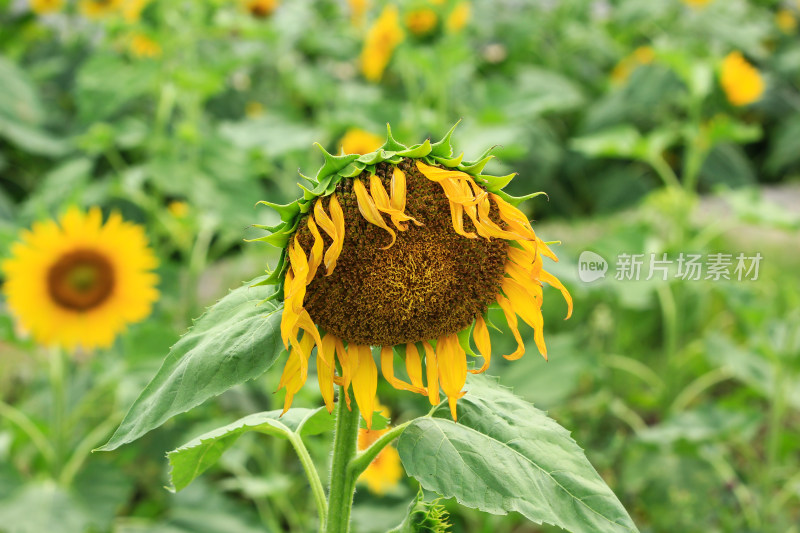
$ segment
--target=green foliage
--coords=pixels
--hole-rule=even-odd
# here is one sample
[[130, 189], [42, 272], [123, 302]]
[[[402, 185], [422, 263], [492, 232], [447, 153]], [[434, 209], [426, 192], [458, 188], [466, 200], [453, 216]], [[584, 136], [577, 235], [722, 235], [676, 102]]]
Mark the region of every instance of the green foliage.
[[281, 411], [274, 411], [252, 414], [233, 423], [202, 435], [167, 454], [171, 468], [170, 475], [172, 486], [176, 491], [182, 490], [197, 477], [218, 461], [220, 457], [243, 434], [251, 431], [288, 439], [292, 433], [299, 437], [313, 435], [330, 431], [334, 428], [335, 418], [321, 407], [316, 409], [305, 409], [299, 408], [291, 409], [281, 417]]
[[638, 531], [617, 498], [593, 468], [568, 432], [554, 421], [489, 378], [474, 377], [469, 380], [467, 393], [458, 404], [459, 423], [435, 415], [447, 414], [443, 408], [434, 413], [434, 418], [418, 418], [403, 433], [398, 443], [398, 449], [407, 472], [418, 480], [424, 488], [447, 497], [455, 497], [460, 504], [495, 514], [517, 511], [534, 522], [554, 524], [573, 532], [631, 532]]
[[233, 291], [210, 309], [172, 349], [158, 372], [135, 402], [110, 440], [100, 450], [110, 451], [135, 440], [161, 425], [170, 418], [190, 409], [236, 385], [258, 377], [269, 369], [283, 350], [279, 329], [282, 307], [272, 302], [263, 302], [273, 290], [257, 286], [258, 278]]

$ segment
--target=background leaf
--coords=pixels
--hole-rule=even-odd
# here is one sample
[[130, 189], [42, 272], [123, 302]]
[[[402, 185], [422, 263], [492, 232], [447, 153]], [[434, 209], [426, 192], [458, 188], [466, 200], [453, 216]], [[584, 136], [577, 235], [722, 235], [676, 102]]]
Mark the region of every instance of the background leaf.
[[594, 469], [566, 430], [540, 411], [488, 378], [478, 375], [469, 380], [468, 392], [458, 403], [458, 423], [439, 416], [448, 416], [446, 405], [437, 410], [432, 418], [419, 418], [403, 432], [398, 444], [398, 450], [407, 472], [418, 480], [425, 489], [432, 490], [446, 497], [455, 497], [461, 504], [495, 514], [517, 511], [536, 523], [548, 522], [574, 532], [632, 532], [638, 530], [617, 498]]
[[247, 432], [254, 431], [286, 439], [290, 433], [298, 433], [302, 435], [312, 435], [334, 430], [335, 417], [327, 412], [324, 407], [314, 409], [295, 408], [289, 410], [282, 418], [280, 410], [252, 414], [226, 426], [211, 431], [168, 453], [168, 457], [171, 468], [170, 477], [174, 490], [179, 491], [186, 487], [198, 476], [218, 461], [222, 454], [236, 442], [240, 436]]

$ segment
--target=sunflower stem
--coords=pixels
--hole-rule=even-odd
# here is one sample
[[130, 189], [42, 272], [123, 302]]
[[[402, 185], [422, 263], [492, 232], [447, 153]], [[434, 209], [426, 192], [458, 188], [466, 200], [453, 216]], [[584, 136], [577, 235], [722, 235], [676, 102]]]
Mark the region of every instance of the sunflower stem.
[[50, 352], [49, 363], [49, 376], [52, 395], [51, 416], [51, 431], [54, 454], [53, 473], [53, 479], [59, 480], [64, 466], [65, 454], [65, 423], [66, 411], [65, 374], [64, 356], [60, 348], [55, 348]]
[[349, 466], [349, 473], [355, 480], [363, 473], [381, 451], [395, 439], [399, 437], [406, 428], [414, 420], [410, 420], [393, 428], [383, 435], [368, 448], [354, 457]]
[[356, 455], [356, 448], [359, 426], [360, 413], [355, 403], [350, 410], [344, 401], [345, 389], [340, 386], [339, 391], [332, 463], [330, 473], [330, 480], [328, 502], [328, 514], [326, 524], [326, 533], [349, 533], [350, 516], [355, 488], [355, 479], [350, 469], [351, 462]]

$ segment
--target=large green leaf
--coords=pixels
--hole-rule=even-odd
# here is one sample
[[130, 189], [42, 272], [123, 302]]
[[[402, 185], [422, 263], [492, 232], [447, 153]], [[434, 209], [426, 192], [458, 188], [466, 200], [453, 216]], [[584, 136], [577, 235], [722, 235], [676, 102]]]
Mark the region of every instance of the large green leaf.
[[289, 410], [282, 418], [280, 410], [257, 413], [244, 417], [233, 423], [213, 430], [168, 453], [168, 458], [171, 468], [170, 477], [174, 490], [179, 491], [186, 487], [197, 477], [218, 461], [222, 454], [236, 442], [240, 436], [247, 432], [254, 431], [282, 438], [288, 438], [292, 432], [301, 435], [312, 435], [333, 430], [336, 418], [322, 407], [315, 409], [296, 408]]
[[438, 408], [432, 418], [424, 417], [416, 420], [405, 430], [399, 440], [398, 449], [406, 471], [418, 480], [424, 488], [448, 497], [454, 497], [463, 505], [496, 514], [516, 511], [537, 523], [547, 522], [574, 532], [636, 532], [636, 527], [615, 495], [586, 459], [583, 452], [566, 430], [539, 410], [500, 386], [490, 378], [475, 376], [469, 380], [467, 393], [458, 403], [458, 424], [449, 419], [446, 406]]
[[283, 304], [265, 300], [276, 289], [272, 287], [252, 286], [263, 278], [258, 278], [231, 292], [217, 303], [196, 322], [192, 329], [173, 346], [163, 365], [133, 405], [112, 437], [100, 450], [110, 451], [135, 440], [161, 425], [173, 416], [186, 411], [240, 383], [256, 378], [269, 369], [283, 349], [279, 329]]

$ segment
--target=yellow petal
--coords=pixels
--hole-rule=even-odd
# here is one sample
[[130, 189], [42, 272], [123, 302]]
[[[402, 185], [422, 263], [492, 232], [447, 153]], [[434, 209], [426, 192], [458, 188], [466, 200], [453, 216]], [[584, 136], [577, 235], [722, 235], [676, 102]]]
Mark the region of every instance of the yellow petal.
[[406, 344], [406, 357], [405, 361], [407, 374], [408, 374], [412, 384], [423, 391], [420, 393], [427, 395], [427, 391], [424, 387], [422, 379], [422, 371], [421, 360], [416, 345], [412, 343]]
[[343, 246], [344, 234], [343, 219], [341, 216], [341, 209], [335, 196], [331, 194], [330, 209], [333, 215], [335, 210], [335, 206], [339, 206], [340, 221], [342, 219], [341, 230], [336, 222], [325, 213], [322, 199], [317, 200], [314, 207], [314, 217], [317, 223], [328, 235], [333, 240], [325, 253], [324, 258], [324, 262], [326, 269], [326, 275], [330, 275], [334, 270], [339, 255]]
[[364, 185], [360, 179], [355, 179], [353, 185], [354, 190], [356, 194], [359, 211], [366, 220], [371, 223], [384, 229], [390, 233], [392, 239], [389, 245], [381, 249], [388, 249], [393, 245], [396, 239], [396, 234], [385, 222], [373, 199], [367, 191]]
[[372, 419], [376, 400], [377, 382], [377, 368], [373, 359], [371, 348], [366, 345], [350, 345], [348, 348], [350, 357], [355, 352], [358, 363], [358, 366], [352, 378], [352, 382], [353, 390], [356, 402], [366, 423], [368, 429], [371, 429]]
[[352, 381], [352, 377], [355, 366], [352, 361], [355, 359], [355, 354], [349, 354], [341, 340], [337, 336], [335, 345], [336, 351], [336, 355], [340, 363], [342, 371], [342, 375], [341, 384], [343, 387], [346, 403], [349, 410], [351, 404], [350, 402], [349, 389]]
[[547, 283], [556, 288], [559, 289], [568, 305], [568, 311], [565, 320], [570, 318], [573, 310], [573, 301], [571, 295], [561, 282], [552, 274], [542, 270], [540, 274], [540, 280]]
[[454, 335], [440, 337], [437, 342], [436, 352], [439, 372], [439, 379], [443, 390], [448, 397], [448, 401], [453, 419], [457, 421], [457, 400], [465, 394], [461, 390], [465, 384], [467, 372], [466, 355], [458, 340], [458, 336]]
[[473, 338], [480, 354], [484, 359], [484, 363], [478, 370], [470, 369], [469, 372], [476, 374], [483, 373], [489, 366], [491, 358], [491, 344], [488, 329], [482, 316], [479, 315], [476, 319], [473, 331]]
[[504, 278], [501, 288], [510, 302], [514, 312], [522, 318], [528, 325], [534, 329], [534, 337], [537, 347], [544, 358], [547, 359], [547, 353], [543, 333], [543, 319], [541, 311], [541, 287], [537, 285], [522, 285], [509, 278]]
[[428, 387], [428, 395], [431, 405], [436, 405], [440, 402], [439, 389], [439, 378], [437, 360], [436, 354], [433, 348], [427, 341], [423, 341], [423, 346], [426, 353], [426, 368]]
[[329, 414], [333, 411], [334, 381], [334, 366], [331, 364], [335, 357], [336, 342], [337, 338], [333, 335], [329, 333], [323, 337], [321, 346], [317, 346], [317, 371], [320, 391]]
[[422, 394], [426, 393], [425, 389], [419, 388], [419, 389], [401, 380], [394, 375], [393, 362], [394, 364], [394, 354], [392, 346], [383, 346], [381, 349], [381, 370], [386, 381], [396, 389], [401, 390], [405, 390]]
[[[283, 415], [291, 406], [293, 397], [300, 389], [305, 382], [307, 375], [308, 358], [313, 348], [313, 338], [309, 335], [304, 335], [298, 345], [293, 346], [283, 372], [279, 385], [279, 389], [285, 387], [286, 393], [284, 404]], [[302, 372], [305, 366], [306, 372]]]
[[375, 175], [370, 175], [370, 192], [378, 210], [389, 215], [393, 223], [399, 230], [404, 231], [407, 229], [407, 225], [402, 223], [409, 220], [414, 221], [417, 225], [421, 224], [413, 218], [406, 214], [401, 210], [394, 208], [390, 199], [380, 179]]
[[309, 271], [306, 280], [306, 284], [309, 285], [316, 275], [317, 270], [323, 259], [323, 252], [324, 242], [318, 230], [317, 226], [314, 222], [314, 217], [308, 216], [307, 220], [309, 230], [314, 239], [309, 259]]
[[500, 294], [496, 294], [496, 300], [503, 311], [509, 327], [517, 342], [517, 348], [511, 355], [503, 355], [503, 357], [509, 360], [515, 360], [521, 358], [525, 351], [525, 347], [518, 329], [518, 323], [516, 315], [509, 301], [505, 297]]
[[[393, 175], [391, 181], [391, 206], [397, 210], [404, 213], [406, 205], [406, 177], [404, 172], [400, 168], [395, 166], [393, 171]], [[414, 224], [421, 227], [423, 224], [415, 219], [411, 218]]]

